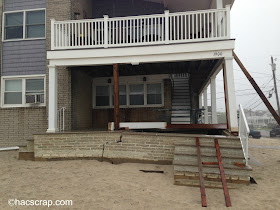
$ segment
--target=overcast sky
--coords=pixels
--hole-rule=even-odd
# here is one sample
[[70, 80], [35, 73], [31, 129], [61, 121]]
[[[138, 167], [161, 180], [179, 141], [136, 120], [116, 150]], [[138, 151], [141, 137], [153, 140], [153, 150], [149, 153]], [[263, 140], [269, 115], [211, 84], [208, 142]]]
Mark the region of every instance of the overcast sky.
[[[235, 0], [231, 13], [231, 28], [232, 38], [236, 39], [235, 51], [237, 55], [241, 60], [249, 72], [267, 96], [274, 85], [272, 78], [272, 72], [270, 64], [271, 61], [270, 56], [274, 56], [277, 69], [276, 71], [278, 86], [278, 94], [280, 89], [280, 0]], [[237, 104], [242, 104], [244, 108], [250, 108], [254, 110], [267, 110], [257, 94], [240, 69], [234, 61], [234, 74]], [[217, 107], [218, 111], [223, 111], [225, 110], [224, 106], [222, 74], [220, 73], [217, 78]], [[277, 109], [275, 94], [273, 94], [272, 98], [269, 100], [274, 108]]]

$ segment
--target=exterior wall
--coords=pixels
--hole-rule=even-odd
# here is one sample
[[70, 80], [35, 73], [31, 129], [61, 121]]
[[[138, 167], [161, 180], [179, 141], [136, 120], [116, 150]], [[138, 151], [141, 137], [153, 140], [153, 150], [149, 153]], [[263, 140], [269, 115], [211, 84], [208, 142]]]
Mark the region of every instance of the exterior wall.
[[84, 73], [85, 72], [73, 70], [71, 75], [72, 81], [72, 91], [71, 89], [72, 95], [72, 130], [79, 130], [88, 129], [93, 127], [92, 122], [92, 78]]
[[[48, 52], [51, 48], [51, 23], [50, 19], [54, 18], [56, 20], [61, 21], [66, 20], [70, 20], [72, 12], [71, 8], [71, 0], [46, 0], [46, 11], [47, 9], [46, 16], [46, 48]], [[65, 67], [58, 67], [58, 108], [66, 107], [65, 116], [65, 130], [71, 130], [71, 73], [69, 69]], [[46, 85], [47, 103], [48, 105], [48, 68], [46, 65], [46, 81], [47, 79]], [[47, 64], [48, 66], [48, 61]]]
[[[34, 151], [36, 160], [63, 158], [101, 158], [103, 145], [108, 142], [105, 146], [104, 154], [104, 158], [115, 159], [130, 161], [134, 160], [151, 161], [161, 163], [167, 163], [171, 164], [173, 160], [174, 148], [174, 142], [177, 140], [183, 140], [187, 138], [184, 136], [172, 136], [156, 134], [145, 134], [145, 135], [133, 133], [105, 132], [96, 132], [92, 133], [68, 133], [37, 135], [34, 136]], [[115, 143], [121, 139], [122, 143]]]
[[23, 10], [28, 9], [44, 8], [46, 7], [46, 3], [45, 0], [3, 0], [4, 2], [4, 7], [5, 11]]
[[[166, 109], [171, 109], [172, 107], [171, 93], [172, 93], [171, 81], [169, 79], [165, 79], [164, 82], [164, 107], [152, 107], [130, 108], [121, 108], [120, 111], [120, 121], [123, 122], [170, 122], [171, 120], [171, 112], [169, 111], [161, 111], [159, 110]], [[108, 122], [113, 122], [114, 120], [114, 109], [94, 109], [93, 112], [93, 128], [96, 129], [107, 129], [108, 127]]]
[[[46, 131], [47, 127], [47, 118], [46, 107], [31, 107], [29, 108], [0, 108], [0, 147], [24, 145], [26, 144], [26, 140], [31, 139], [33, 134], [36, 133]], [[2, 29], [0, 37], [1, 41], [1, 76], [31, 75], [32, 74], [45, 74], [46, 59], [45, 40], [19, 41], [2, 42]], [[5, 0], [4, 2], [0, 0], [0, 27], [2, 28], [3, 8], [3, 4], [5, 4], [5, 11], [9, 11], [40, 8], [45, 8], [45, 0], [34, 1], [36, 0]]]
[[42, 107], [43, 108], [39, 108], [33, 107], [35, 108], [18, 108], [0, 109], [0, 148], [2, 147], [17, 146], [26, 144], [26, 140], [32, 139], [33, 134], [41, 132], [45, 132], [47, 128], [47, 117], [46, 108]]
[[2, 57], [2, 76], [28, 75], [41, 74], [45, 74], [46, 68], [46, 49], [45, 40], [31, 40], [29, 41], [16, 41], [4, 42], [2, 45], [3, 54]]

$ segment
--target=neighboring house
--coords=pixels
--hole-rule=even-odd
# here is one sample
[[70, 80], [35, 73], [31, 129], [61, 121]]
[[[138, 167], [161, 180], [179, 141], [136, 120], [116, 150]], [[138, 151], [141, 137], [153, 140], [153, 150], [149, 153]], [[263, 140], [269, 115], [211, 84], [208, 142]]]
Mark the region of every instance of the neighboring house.
[[[170, 129], [175, 125], [187, 128], [188, 124], [198, 124], [198, 119], [192, 119], [193, 114], [202, 111], [202, 96], [207, 107], [207, 88], [211, 85], [211, 116], [206, 109], [204, 114], [210, 117], [214, 128], [217, 123], [215, 76], [223, 69], [224, 73], [227, 114], [228, 129], [233, 132], [238, 132], [237, 111], [234, 87], [232, 51], [236, 41], [230, 37], [230, 8], [235, 0], [191, 0], [187, 1], [171, 0], [5, 0], [0, 2], [2, 22], [1, 88], [0, 129], [0, 147], [22, 145], [36, 133], [58, 132], [60, 126], [59, 117], [64, 115], [64, 126], [66, 131], [83, 130], [106, 130], [110, 122], [115, 122], [115, 128], [118, 128], [118, 122], [167, 122]], [[119, 88], [119, 99], [115, 101], [114, 92]], [[57, 112], [63, 108], [65, 112]], [[211, 120], [205, 120], [206, 125]], [[113, 102], [119, 101], [119, 105]]]
[[266, 111], [256, 111], [246, 110], [245, 114], [249, 125], [252, 128], [265, 127], [272, 124], [277, 124], [277, 123], [274, 118], [271, 114], [270, 112]]

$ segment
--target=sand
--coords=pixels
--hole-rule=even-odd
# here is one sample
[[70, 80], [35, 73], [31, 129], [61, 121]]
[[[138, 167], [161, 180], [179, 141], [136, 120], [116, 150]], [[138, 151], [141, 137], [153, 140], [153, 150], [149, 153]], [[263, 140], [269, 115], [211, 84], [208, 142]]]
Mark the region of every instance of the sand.
[[[8, 152], [0, 152], [0, 209], [14, 209], [8, 205], [8, 199], [15, 198], [21, 200], [25, 199], [32, 200], [63, 200], [61, 199], [73, 200], [73, 206], [69, 207], [52, 207], [48, 209], [92, 209], [96, 210], [111, 209], [119, 209], [123, 210], [130, 209], [166, 209], [170, 210], [179, 209], [202, 209], [201, 204], [199, 188], [180, 186], [173, 185], [173, 170], [172, 166], [153, 165], [143, 164], [127, 164], [113, 165], [108, 163], [91, 160], [65, 161], [40, 162], [24, 161], [17, 160], [17, 151]], [[280, 149], [250, 148], [250, 156], [256, 161], [252, 161], [252, 165], [253, 169], [252, 174], [258, 184], [253, 184], [237, 189], [230, 190], [230, 194], [233, 207], [230, 209], [248, 209], [252, 210], [259, 209], [280, 209]], [[226, 209], [222, 189], [206, 189], [208, 206], [208, 209]], [[255, 145], [266, 145], [280, 146], [280, 139], [273, 139], [263, 138], [259, 140], [250, 139], [250, 144]], [[138, 171], [142, 169], [149, 170], [163, 170], [165, 174], [148, 174]], [[17, 209], [47, 209], [46, 207], [22, 208]]]

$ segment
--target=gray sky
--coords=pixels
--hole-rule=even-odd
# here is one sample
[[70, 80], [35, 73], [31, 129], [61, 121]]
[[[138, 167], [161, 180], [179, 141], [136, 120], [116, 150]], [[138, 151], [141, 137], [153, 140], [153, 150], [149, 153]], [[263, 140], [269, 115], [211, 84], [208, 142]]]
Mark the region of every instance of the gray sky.
[[[266, 97], [274, 85], [272, 81], [268, 81], [272, 79], [272, 72], [270, 64], [270, 55], [277, 59], [276, 64], [276, 73], [278, 81], [278, 94], [280, 90], [280, 0], [235, 0], [231, 13], [231, 36], [236, 39], [235, 51], [247, 69], [264, 92]], [[266, 108], [253, 88], [240, 69], [234, 61], [234, 74], [237, 104], [242, 104], [244, 108], [251, 108], [254, 110], [266, 110]], [[217, 78], [217, 107], [218, 111], [224, 111], [223, 84], [222, 71]], [[269, 100], [274, 108], [277, 109], [275, 94], [273, 94], [272, 98]]]

